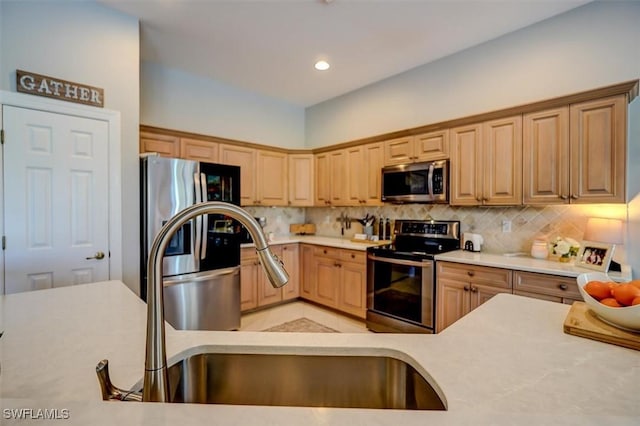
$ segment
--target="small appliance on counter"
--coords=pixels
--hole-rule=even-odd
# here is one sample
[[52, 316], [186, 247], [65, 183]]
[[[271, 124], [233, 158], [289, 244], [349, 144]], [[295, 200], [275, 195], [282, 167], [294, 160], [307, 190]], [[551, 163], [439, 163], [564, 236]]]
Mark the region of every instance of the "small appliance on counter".
[[483, 237], [479, 234], [471, 233], [463, 233], [462, 244], [462, 248], [467, 251], [480, 252], [482, 247], [484, 243]]

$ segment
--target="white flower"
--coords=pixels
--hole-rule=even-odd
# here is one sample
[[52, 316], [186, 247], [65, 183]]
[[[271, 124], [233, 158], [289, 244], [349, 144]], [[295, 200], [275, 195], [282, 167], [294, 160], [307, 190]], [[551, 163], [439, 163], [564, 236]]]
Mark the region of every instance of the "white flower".
[[569, 253], [571, 247], [569, 243], [563, 240], [556, 242], [555, 248], [555, 252], [560, 255], [564, 255], [568, 253]]

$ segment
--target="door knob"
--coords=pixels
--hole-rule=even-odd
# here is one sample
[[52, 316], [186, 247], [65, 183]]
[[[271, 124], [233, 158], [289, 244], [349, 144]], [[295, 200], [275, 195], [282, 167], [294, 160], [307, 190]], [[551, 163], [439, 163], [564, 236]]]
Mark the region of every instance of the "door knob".
[[86, 260], [96, 259], [99, 260], [103, 259], [105, 256], [105, 255], [102, 251], [98, 251], [93, 257], [86, 257]]

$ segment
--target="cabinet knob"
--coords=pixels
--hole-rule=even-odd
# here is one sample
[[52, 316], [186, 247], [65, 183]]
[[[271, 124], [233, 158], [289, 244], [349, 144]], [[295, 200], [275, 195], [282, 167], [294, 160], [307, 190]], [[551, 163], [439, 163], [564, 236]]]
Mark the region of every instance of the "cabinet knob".
[[478, 197], [476, 197], [476, 201], [480, 203], [482, 202], [482, 198]]
[[566, 195], [559, 195], [559, 197], [563, 200], [567, 200], [569, 197]]
[[476, 287], [472, 286], [471, 286], [470, 290], [472, 291], [470, 292], [476, 293], [478, 291]]
[[568, 286], [565, 284], [560, 284], [558, 285], [559, 289], [563, 290], [563, 291], [568, 289]]
[[571, 200], [572, 199], [576, 200], [579, 199], [579, 196], [575, 195], [577, 194], [572, 194], [571, 196]]
[[326, 249], [322, 251], [324, 252], [322, 253], [327, 254], [327, 250]]
[[463, 288], [465, 292], [467, 292], [471, 289], [467, 286], [464, 286]]
[[483, 202], [488, 202], [489, 200], [489, 198], [485, 198], [487, 197], [483, 198]]
[[351, 254], [351, 258], [354, 259], [355, 259], [355, 254]]
[[467, 271], [468, 276], [473, 277], [475, 274], [473, 271]]

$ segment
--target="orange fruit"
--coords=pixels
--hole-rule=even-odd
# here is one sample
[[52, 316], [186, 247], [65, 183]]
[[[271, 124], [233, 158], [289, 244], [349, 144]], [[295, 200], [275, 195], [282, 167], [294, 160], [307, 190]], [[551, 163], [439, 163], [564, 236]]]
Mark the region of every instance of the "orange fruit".
[[629, 284], [633, 285], [638, 288], [640, 288], [640, 279], [636, 279], [638, 280], [633, 280], [628, 283]]
[[610, 307], [621, 307], [621, 306], [615, 298], [606, 298], [602, 300], [600, 300], [600, 303]]
[[640, 305], [640, 297], [637, 297], [633, 299], [631, 305], [633, 305], [631, 306]]
[[611, 297], [611, 291], [607, 283], [599, 281], [590, 281], [584, 286], [584, 290], [591, 296], [598, 300], [605, 299]]
[[628, 284], [621, 284], [615, 287], [611, 292], [614, 298], [622, 305], [626, 306], [631, 305], [635, 297], [640, 297], [640, 288], [639, 288], [632, 284], [626, 283]]

